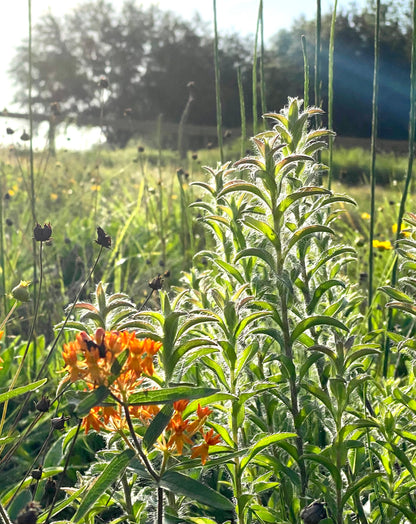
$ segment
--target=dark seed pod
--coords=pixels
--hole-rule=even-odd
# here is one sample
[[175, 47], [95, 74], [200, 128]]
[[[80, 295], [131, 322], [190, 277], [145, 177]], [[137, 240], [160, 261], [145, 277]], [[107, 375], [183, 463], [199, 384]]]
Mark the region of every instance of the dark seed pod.
[[301, 510], [300, 515], [301, 518], [304, 522], [304, 524], [318, 524], [319, 522], [327, 517], [327, 514], [325, 506], [322, 502], [316, 500], [306, 507]]
[[32, 470], [31, 474], [32, 478], [36, 480], [40, 480], [42, 476], [42, 466], [40, 466], [37, 468]]
[[42, 412], [40, 413], [48, 412], [50, 407], [50, 400], [47, 396], [43, 395], [40, 400], [36, 403], [35, 402], [35, 407], [37, 411]]
[[36, 502], [32, 501], [27, 504], [24, 509], [21, 510], [17, 516], [16, 524], [36, 524], [37, 518], [41, 511], [40, 505]]
[[149, 287], [154, 290], [158, 290], [162, 289], [163, 283], [163, 279], [161, 275], [158, 275], [158, 276], [152, 279], [149, 283]]

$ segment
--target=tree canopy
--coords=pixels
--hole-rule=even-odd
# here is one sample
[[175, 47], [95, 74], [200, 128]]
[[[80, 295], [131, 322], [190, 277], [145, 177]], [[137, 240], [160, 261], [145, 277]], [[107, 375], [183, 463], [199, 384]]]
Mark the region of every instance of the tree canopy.
[[[166, 121], [179, 122], [188, 98], [188, 84], [193, 81], [193, 102], [188, 122], [195, 124], [214, 125], [216, 118], [213, 37], [201, 19], [186, 21], [171, 12], [165, 12], [154, 6], [138, 6], [134, 0], [126, 0], [118, 10], [108, 0], [89, 0], [60, 19], [47, 13], [34, 29], [32, 46], [33, 100], [35, 111], [48, 112], [51, 104], [58, 102], [63, 114], [119, 119], [126, 115], [136, 120], [155, 120], [161, 113]], [[360, 12], [356, 7], [338, 12], [336, 23], [334, 66], [334, 125], [337, 132], [350, 136], [368, 136], [371, 122], [372, 72], [374, 56], [374, 7], [371, 2]], [[379, 114], [380, 137], [405, 138], [407, 131], [409, 104], [409, 73], [411, 32], [407, 1], [383, 2], [380, 61]], [[312, 76], [313, 68], [315, 21], [299, 18], [291, 28], [280, 30], [267, 45], [264, 58], [266, 85], [266, 104], [268, 110], [276, 110], [286, 103], [288, 96], [303, 96], [303, 59], [300, 41], [301, 34], [306, 36]], [[224, 125], [231, 127], [240, 125], [240, 113], [236, 66], [242, 67], [246, 107], [250, 107], [253, 43], [239, 34], [220, 36], [221, 91]], [[17, 87], [16, 102], [27, 104], [27, 78], [28, 72], [27, 43], [18, 48], [11, 70]], [[327, 99], [327, 68], [330, 14], [322, 17], [322, 51], [321, 56], [322, 104], [325, 110]], [[117, 133], [110, 126], [106, 131], [108, 140], [123, 146], [133, 134], [132, 129]]]

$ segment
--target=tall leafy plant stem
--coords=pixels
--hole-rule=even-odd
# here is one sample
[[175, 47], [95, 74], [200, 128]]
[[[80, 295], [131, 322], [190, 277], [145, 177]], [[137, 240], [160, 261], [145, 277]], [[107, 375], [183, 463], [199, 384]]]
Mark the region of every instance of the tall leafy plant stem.
[[217, 23], [217, 17], [216, 0], [213, 0], [214, 33], [214, 58], [215, 78], [216, 100], [216, 108], [217, 130], [217, 136], [218, 144], [220, 155], [220, 160], [223, 165], [224, 161], [223, 138], [222, 111], [221, 98], [221, 92], [220, 88], [221, 84], [220, 79], [219, 54], [219, 49], [218, 40], [219, 42]]
[[[334, 6], [332, 14], [330, 33], [328, 68], [328, 126], [329, 130], [333, 131], [333, 80], [334, 58], [335, 29], [337, 6], [338, 0], [335, 0]], [[329, 158], [328, 165], [329, 169], [328, 174], [328, 189], [331, 189], [332, 182], [333, 162], [333, 142], [334, 138], [331, 133], [329, 136]]]
[[6, 284], [6, 275], [4, 241], [4, 211], [3, 202], [4, 196], [3, 191], [3, 187], [1, 187], [0, 194], [0, 258], [1, 280], [2, 306], [3, 307], [2, 316], [6, 315], [7, 307]]
[[237, 77], [239, 96], [240, 107], [241, 123], [241, 140], [240, 153], [241, 157], [244, 157], [246, 149], [247, 132], [246, 121], [245, 103], [241, 71], [241, 67], [237, 67]]
[[301, 35], [301, 42], [304, 64], [304, 108], [306, 109], [309, 105], [309, 84], [310, 80], [309, 75], [309, 64], [307, 52], [306, 40], [305, 35]]
[[[378, 80], [379, 58], [380, 15], [380, 0], [377, 0], [376, 5], [374, 43], [374, 58], [373, 81], [372, 112], [371, 152], [370, 175], [370, 185], [371, 189], [370, 204], [369, 260], [368, 261], [369, 272], [368, 285], [368, 307], [371, 307], [373, 296], [374, 262], [373, 257], [374, 250], [373, 245], [375, 221], [375, 174], [376, 152], [377, 125], [378, 113]], [[368, 317], [368, 330], [372, 331], [372, 314], [370, 313]]]
[[[411, 181], [414, 156], [415, 127], [416, 123], [416, 0], [413, 2], [412, 21], [412, 40], [410, 81], [410, 109], [409, 118], [408, 141], [408, 160], [405, 184], [402, 193], [397, 222], [396, 240], [400, 239], [402, 221], [405, 211], [406, 203]], [[383, 370], [383, 376], [387, 378], [389, 360], [390, 342], [386, 336], [384, 351]], [[398, 260], [396, 259], [393, 269], [391, 279], [391, 286], [395, 286], [397, 282], [397, 278]], [[388, 331], [391, 331], [393, 326], [393, 310], [389, 308], [388, 317]]]
[[[235, 498], [238, 502], [238, 524], [244, 524], [244, 512], [242, 507], [241, 509], [241, 503], [242, 489], [240, 460], [238, 456], [234, 460], [234, 494]], [[232, 438], [235, 445], [235, 449], [238, 450], [238, 433], [239, 427], [237, 417], [237, 411], [233, 404], [231, 418], [231, 426]], [[230, 382], [231, 386], [230, 393], [235, 396], [237, 393], [236, 388], [235, 367], [233, 363], [230, 367]]]

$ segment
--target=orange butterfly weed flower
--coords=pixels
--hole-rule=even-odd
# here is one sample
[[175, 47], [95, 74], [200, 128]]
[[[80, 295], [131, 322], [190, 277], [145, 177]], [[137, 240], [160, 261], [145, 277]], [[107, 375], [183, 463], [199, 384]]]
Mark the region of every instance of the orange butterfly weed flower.
[[[149, 338], [141, 339], [136, 338], [136, 334], [125, 331], [106, 331], [102, 328], [98, 328], [92, 337], [84, 331], [78, 333], [75, 340], [64, 345], [62, 354], [65, 364], [64, 370], [68, 373], [62, 382], [69, 381], [74, 382], [83, 379], [91, 390], [99, 386], [107, 386], [113, 395], [123, 401], [128, 400], [129, 394], [141, 386], [143, 380], [142, 376], [150, 376], [154, 375], [153, 361], [162, 344]], [[119, 428], [123, 427], [124, 423], [119, 407], [98, 407], [92, 409], [84, 419], [82, 424], [86, 432], [91, 428], [99, 432], [100, 428], [110, 429], [106, 425], [111, 421], [114, 427]], [[114, 377], [112, 367], [115, 361], [124, 351], [128, 352], [127, 358], [123, 365], [118, 377]], [[143, 420], [149, 420], [156, 412], [147, 406], [146, 409], [131, 410], [131, 414], [136, 413]]]
[[202, 465], [205, 465], [209, 455], [209, 450], [210, 446], [214, 446], [219, 442], [221, 438], [218, 434], [214, 436], [214, 431], [215, 430], [211, 429], [203, 435], [204, 441], [203, 443], [192, 448], [191, 457], [192, 458], [200, 457]]

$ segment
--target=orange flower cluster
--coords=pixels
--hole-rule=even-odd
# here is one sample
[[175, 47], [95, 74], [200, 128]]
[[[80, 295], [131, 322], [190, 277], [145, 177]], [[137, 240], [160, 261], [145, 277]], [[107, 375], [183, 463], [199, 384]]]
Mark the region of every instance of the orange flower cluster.
[[[209, 451], [209, 447], [218, 444], [221, 435], [214, 435], [213, 428], [204, 434], [203, 427], [212, 410], [207, 407], [202, 407], [198, 404], [196, 418], [192, 419], [183, 419], [183, 412], [188, 404], [189, 400], [181, 400], [173, 403], [175, 411], [166, 429], [169, 435], [166, 446], [159, 446], [169, 451], [175, 450], [177, 454], [182, 455], [185, 443], [192, 446], [191, 453], [191, 458], [200, 457], [203, 465], [205, 464], [208, 458]], [[204, 439], [202, 443], [194, 446], [197, 433], [200, 433]]]
[[[107, 331], [98, 327], [93, 337], [84, 332], [78, 333], [75, 341], [64, 344], [62, 356], [66, 365], [64, 369], [68, 374], [64, 381], [70, 380], [72, 382], [83, 380], [91, 390], [99, 386], [108, 387], [113, 394], [123, 402], [127, 401], [129, 395], [135, 391], [141, 384], [144, 376], [154, 376], [154, 358], [162, 344], [150, 339], [137, 339], [135, 333], [124, 331]], [[120, 404], [113, 407], [99, 406], [94, 407], [84, 419], [82, 424], [87, 434], [91, 427], [97, 431], [101, 428], [112, 429], [108, 426], [111, 421], [112, 428], [119, 429], [125, 425]], [[112, 367], [116, 359], [127, 349], [128, 355], [119, 375], [114, 377]], [[145, 419], [151, 417], [152, 407], [136, 406], [132, 408], [137, 416], [141, 413], [141, 418]]]
[[[63, 345], [63, 357], [67, 374], [64, 380], [74, 382], [82, 379], [90, 390], [100, 386], [108, 387], [112, 394], [124, 403], [128, 402], [128, 397], [140, 387], [144, 377], [154, 375], [154, 358], [162, 344], [149, 339], [137, 339], [135, 333], [123, 331], [106, 331], [99, 327], [92, 337], [85, 332], [77, 333], [76, 340]], [[158, 446], [165, 453], [183, 454], [184, 446], [191, 445], [191, 458], [200, 457], [203, 465], [207, 462], [210, 446], [217, 445], [221, 437], [214, 434], [213, 428], [205, 433], [203, 427], [212, 410], [198, 405], [196, 417], [183, 419], [183, 413], [189, 402], [188, 400], [178, 400], [173, 405], [175, 411]], [[119, 402], [113, 406], [95, 406], [83, 419], [82, 426], [87, 434], [91, 428], [98, 432], [102, 429], [113, 431], [121, 430], [127, 426], [122, 406]], [[128, 408], [131, 416], [148, 425], [161, 409], [156, 405], [135, 405]], [[128, 354], [119, 374], [114, 377], [112, 367], [116, 359], [127, 349]], [[202, 442], [196, 444], [197, 435], [202, 436]]]

